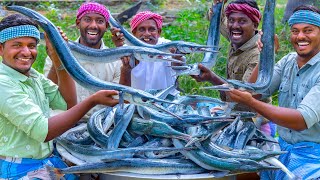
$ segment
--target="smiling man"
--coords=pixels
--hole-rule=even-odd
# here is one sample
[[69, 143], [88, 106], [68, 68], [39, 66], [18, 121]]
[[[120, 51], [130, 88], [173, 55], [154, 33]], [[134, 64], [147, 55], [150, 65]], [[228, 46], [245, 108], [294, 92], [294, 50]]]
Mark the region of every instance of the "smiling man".
[[[174, 84], [176, 78], [175, 73], [170, 66], [171, 66], [171, 62], [143, 62], [135, 61], [134, 65], [129, 65], [129, 58], [125, 56], [122, 60], [123, 64], [121, 71], [121, 82], [126, 82], [123, 84], [130, 86], [134, 88], [143, 90], [154, 89], [164, 89]], [[161, 37], [162, 27], [163, 20], [161, 15], [154, 13], [150, 11], [143, 11], [136, 14], [132, 19], [130, 23], [131, 31], [134, 36], [144, 42], [150, 44], [154, 45], [159, 44], [170, 42], [171, 41]], [[114, 29], [114, 31], [112, 32], [115, 44], [123, 45], [124, 40], [122, 32], [120, 35], [116, 35], [121, 29]], [[180, 60], [183, 58], [175, 56], [176, 59]], [[171, 93], [174, 94], [179, 93], [176, 90]]]
[[[108, 23], [110, 15], [108, 10], [104, 5], [94, 2], [86, 2], [81, 5], [78, 10], [76, 16], [76, 26], [79, 30], [80, 36], [76, 41], [81, 44], [91, 48], [100, 49], [106, 49], [108, 48], [104, 43], [102, 38], [109, 27], [109, 23]], [[82, 66], [84, 68], [91, 74], [96, 77], [104, 81], [110, 82], [119, 83], [120, 77], [120, 69], [122, 64], [121, 60], [109, 63], [94, 63], [84, 59], [88, 57], [82, 56], [78, 53], [74, 55]], [[56, 70], [52, 66], [50, 58], [48, 57], [45, 64], [44, 69], [44, 74], [55, 83], [57, 82]], [[87, 97], [94, 93], [92, 90], [87, 89], [76, 83], [77, 97], [78, 102], [82, 101]], [[86, 115], [83, 119], [88, 119], [91, 113], [102, 107], [97, 106]]]
[[[319, 137], [320, 133], [320, 100], [316, 100], [320, 98], [320, 10], [313, 6], [300, 6], [294, 12], [288, 22], [291, 28], [291, 35], [290, 40], [296, 52], [290, 53], [277, 62], [275, 66], [270, 87], [264, 92], [265, 96], [270, 96], [277, 91], [279, 92], [278, 99], [279, 107], [264, 103], [255, 99], [250, 93], [237, 90], [232, 90], [229, 95], [233, 101], [249, 106], [262, 115], [278, 125], [279, 143], [282, 151], [287, 151], [288, 153], [280, 155], [279, 159], [290, 171], [298, 177], [293, 179], [318, 179], [320, 176], [320, 141]], [[261, 173], [261, 179], [292, 179], [292, 177], [288, 177], [282, 170]], [[256, 67], [252, 75], [256, 79], [258, 72], [258, 67]]]
[[[257, 41], [261, 38], [258, 32], [258, 27], [262, 17], [256, 1], [252, 0], [233, 0], [226, 7], [221, 20], [221, 27], [220, 31], [223, 36], [227, 38], [230, 42], [226, 71], [226, 79], [234, 79], [240, 81], [248, 82], [254, 68], [259, 63], [260, 52], [257, 45]], [[208, 81], [215, 85], [224, 84], [210, 70], [200, 64], [199, 69], [203, 72], [198, 76], [191, 76], [199, 82], [204, 81]], [[276, 125], [264, 118], [257, 118], [256, 125], [263, 131], [271, 136], [275, 136], [276, 130]], [[242, 104], [237, 104], [234, 110], [245, 111], [251, 111], [254, 109]], [[230, 98], [223, 92], [220, 93], [221, 100], [230, 101]], [[270, 103], [272, 98], [267, 98], [262, 100], [262, 101]], [[215, 0], [215, 4], [224, 1], [226, 4], [227, 0]], [[278, 42], [276, 37], [275, 42], [276, 50], [278, 47]]]
[[[52, 140], [71, 128], [93, 107], [98, 104], [113, 106], [119, 102], [111, 97], [119, 93], [115, 91], [102, 90], [95, 93], [80, 103], [76, 104], [76, 98], [75, 83], [66, 70], [57, 70], [58, 86], [31, 67], [37, 58], [37, 45], [40, 39], [40, 33], [38, 29], [38, 25], [32, 20], [20, 14], [12, 14], [0, 20], [0, 55], [3, 59], [0, 63], [0, 161], [0, 179], [51, 179], [46, 172], [46, 165], [59, 168], [67, 167], [60, 157], [53, 153], [54, 147]], [[52, 58], [54, 68], [60, 67], [61, 63], [58, 55], [48, 39], [46, 39], [47, 54]], [[65, 110], [65, 112], [55, 116], [50, 116], [49, 108], [56, 109]], [[66, 175], [65, 179], [76, 179], [75, 175]], [[63, 33], [63, 38], [66, 39]]]

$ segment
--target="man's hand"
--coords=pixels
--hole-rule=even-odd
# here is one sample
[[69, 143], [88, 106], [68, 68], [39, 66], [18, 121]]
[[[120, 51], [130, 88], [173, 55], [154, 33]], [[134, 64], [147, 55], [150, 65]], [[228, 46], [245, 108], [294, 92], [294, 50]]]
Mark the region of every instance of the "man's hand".
[[232, 101], [247, 105], [250, 105], [253, 100], [255, 99], [252, 95], [252, 94], [246, 91], [236, 90], [238, 89], [233, 89], [231, 90], [226, 92], [226, 96], [227, 95], [230, 97]]
[[[274, 36], [274, 45], [275, 53], [277, 53], [280, 47], [278, 35], [276, 33]], [[263, 43], [262, 43], [261, 39], [262, 38], [258, 39], [257, 43], [259, 51], [261, 52], [263, 47]], [[259, 33], [261, 37], [263, 34], [263, 33], [260, 29]]]
[[[59, 58], [54, 58], [57, 57], [56, 51], [55, 50], [52, 45], [52, 44], [49, 39], [46, 33], [43, 35], [45, 35], [46, 49], [47, 53], [52, 61], [56, 61], [53, 63], [60, 64], [60, 62]], [[65, 41], [68, 41], [68, 37], [66, 35], [60, 27], [58, 27], [58, 29], [62, 37]]]
[[118, 28], [112, 27], [110, 30], [112, 34], [112, 40], [116, 47], [120, 47], [124, 45], [124, 41], [125, 39], [123, 33], [120, 32], [122, 31]]
[[95, 105], [99, 104], [113, 107], [114, 106], [120, 102], [118, 100], [113, 98], [113, 96], [118, 95], [118, 91], [112, 90], [101, 90], [95, 93], [91, 96], [90, 96]]
[[201, 64], [199, 64], [198, 67], [199, 68], [201, 72], [200, 75], [191, 75], [191, 77], [195, 79], [198, 82], [206, 82], [204, 81], [212, 82], [214, 74], [210, 71], [212, 70], [210, 70]]

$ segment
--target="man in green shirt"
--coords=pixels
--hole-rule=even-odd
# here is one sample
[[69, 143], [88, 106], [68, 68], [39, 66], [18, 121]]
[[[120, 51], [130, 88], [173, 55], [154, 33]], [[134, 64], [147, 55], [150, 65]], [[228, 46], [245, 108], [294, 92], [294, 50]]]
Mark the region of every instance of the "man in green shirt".
[[[116, 105], [118, 101], [110, 96], [118, 94], [116, 91], [109, 91], [105, 90], [96, 92], [80, 103], [76, 105], [76, 95], [75, 84], [73, 80], [64, 69], [58, 69], [61, 65], [59, 58], [52, 46], [46, 38], [47, 52], [51, 58], [54, 66], [57, 70], [58, 82], [58, 86], [33, 69], [32, 65], [36, 59], [37, 53], [37, 45], [39, 41], [40, 35], [37, 25], [31, 19], [19, 14], [13, 14], [1, 20], [0, 25], [0, 54], [3, 60], [0, 64], [0, 89], [1, 93], [0, 102], [0, 163], [1, 167], [0, 178], [11, 178], [15, 179], [27, 176], [30, 180], [40, 171], [32, 172], [41, 168], [45, 164], [53, 166], [61, 166], [62, 162], [60, 159], [52, 155], [53, 147], [52, 140], [74, 126], [81, 118], [88, 111], [97, 104], [102, 104], [110, 106]], [[63, 113], [50, 118], [49, 108], [67, 110]]]

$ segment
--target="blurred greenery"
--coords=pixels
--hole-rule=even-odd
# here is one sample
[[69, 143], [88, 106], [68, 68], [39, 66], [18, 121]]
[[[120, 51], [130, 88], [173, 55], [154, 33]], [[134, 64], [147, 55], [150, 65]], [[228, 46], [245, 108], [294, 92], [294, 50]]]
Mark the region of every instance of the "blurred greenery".
[[[176, 19], [170, 25], [163, 27], [162, 36], [171, 40], [181, 40], [195, 42], [201, 44], [205, 44], [206, 42], [209, 23], [206, 16], [208, 10], [211, 5], [212, 1], [204, 0], [179, 0], [179, 3], [184, 3], [188, 5], [180, 9], [176, 9]], [[37, 1], [22, 4], [27, 7], [33, 9], [42, 13], [57, 26], [61, 27], [62, 29], [67, 35], [69, 39], [74, 40], [80, 35], [75, 25], [75, 15], [77, 9], [83, 1]], [[279, 37], [280, 48], [276, 56], [276, 61], [277, 61], [286, 54], [293, 50], [289, 40], [289, 29], [287, 25], [281, 24], [281, 19], [284, 13], [286, 0], [278, 0], [275, 12], [276, 23], [275, 30]], [[186, 94], [198, 94], [216, 97], [218, 97], [218, 92], [211, 90], [202, 90], [198, 88], [210, 84], [204, 83], [198, 83], [189, 76], [182, 76], [179, 80], [181, 88], [184, 89]], [[226, 62], [229, 44], [225, 38], [221, 36], [220, 49], [216, 65], [212, 70], [219, 75], [225, 76]], [[168, 4], [170, 5], [170, 1], [166, 0], [152, 0], [147, 3], [148, 8], [156, 12], [166, 12]], [[44, 58], [45, 60], [46, 54], [44, 44], [40, 42], [37, 60], [32, 67], [43, 73]], [[135, 3], [132, 1], [120, 1], [124, 5], [120, 8], [117, 6], [108, 6], [111, 13], [120, 12]], [[188, 63], [201, 62], [204, 55], [200, 54], [187, 55]], [[105, 33], [104, 39], [107, 46], [114, 47], [113, 43], [111, 41], [111, 34], [109, 31]], [[263, 11], [266, 0], [257, 0], [260, 10]], [[13, 3], [12, 1], [2, 1], [0, 4], [4, 6]], [[124, 26], [128, 29], [128, 22]], [[277, 104], [276, 100], [273, 104]]]

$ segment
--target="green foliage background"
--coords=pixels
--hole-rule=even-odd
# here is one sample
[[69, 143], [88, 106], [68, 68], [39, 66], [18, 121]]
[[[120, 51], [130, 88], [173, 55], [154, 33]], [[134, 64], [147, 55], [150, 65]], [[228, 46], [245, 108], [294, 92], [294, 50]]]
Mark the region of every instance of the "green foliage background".
[[[177, 9], [176, 18], [174, 22], [163, 28], [162, 35], [166, 38], [172, 40], [181, 40], [205, 44], [207, 37], [207, 31], [209, 24], [206, 15], [208, 10], [211, 6], [212, 1], [204, 0], [178, 0], [179, 2], [188, 4], [181, 9]], [[75, 16], [77, 9], [83, 1], [38, 1], [34, 2], [24, 3], [23, 5], [27, 7], [43, 13], [50, 20], [57, 26], [60, 26], [71, 40], [76, 39], [79, 35], [77, 28], [75, 26]], [[276, 62], [287, 53], [293, 50], [289, 40], [289, 30], [288, 26], [281, 23], [281, 19], [284, 13], [286, 0], [277, 0], [277, 8], [275, 9], [276, 27], [276, 34], [278, 34], [281, 47], [276, 56]], [[216, 97], [218, 97], [218, 93], [216, 91], [199, 89], [199, 87], [210, 85], [205, 83], [198, 83], [188, 76], [182, 76], [179, 80], [181, 88], [184, 89], [186, 94], [198, 94]], [[215, 66], [212, 70], [216, 73], [224, 77], [225, 75], [226, 62], [229, 44], [227, 40], [221, 35], [220, 50], [217, 62]], [[167, 0], [152, 0], [147, 3], [149, 9], [156, 12], [162, 12], [167, 10], [169, 1]], [[33, 66], [37, 71], [43, 72], [44, 59], [47, 58], [43, 41], [39, 46], [39, 51], [37, 59]], [[119, 8], [119, 6], [107, 6], [111, 13], [120, 12], [134, 4], [132, 1], [120, 1], [124, 5]], [[201, 54], [188, 55], [188, 63], [201, 62], [203, 55]], [[105, 33], [104, 39], [106, 44], [110, 47], [114, 47], [111, 41], [111, 34], [109, 31]], [[264, 8], [265, 0], [256, 0], [262, 13]], [[5, 6], [14, 3], [11, 1], [1, 1], [0, 5]], [[124, 27], [129, 27], [127, 22]], [[277, 104], [276, 100], [273, 104]]]

